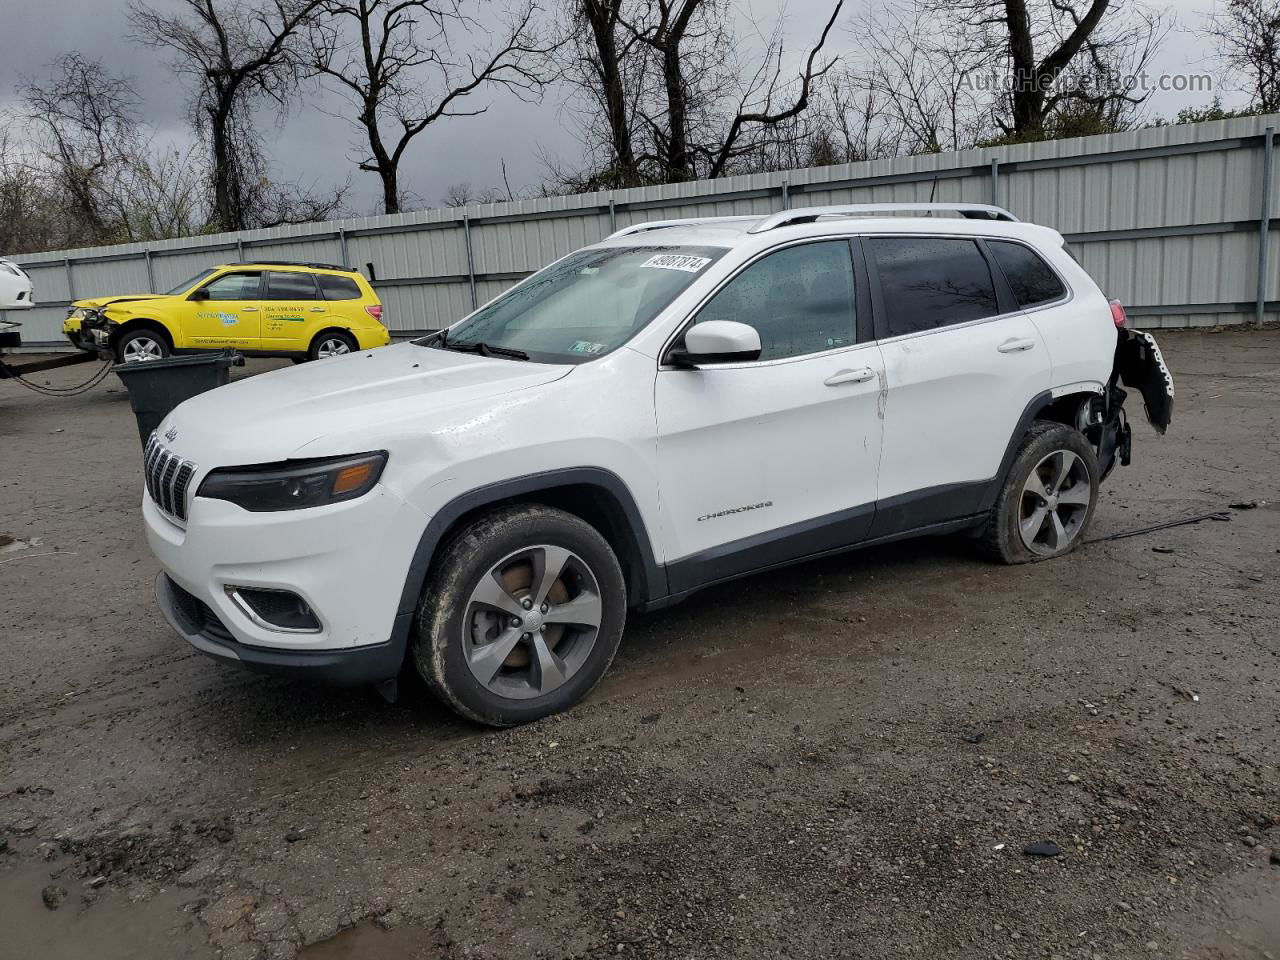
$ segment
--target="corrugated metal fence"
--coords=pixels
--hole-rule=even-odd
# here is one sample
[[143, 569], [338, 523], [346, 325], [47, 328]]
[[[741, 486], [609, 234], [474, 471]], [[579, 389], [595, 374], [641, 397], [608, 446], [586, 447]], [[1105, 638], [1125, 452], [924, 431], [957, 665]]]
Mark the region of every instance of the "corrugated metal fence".
[[35, 254], [17, 258], [34, 278], [38, 308], [9, 317], [22, 320], [25, 343], [57, 343], [68, 303], [79, 297], [168, 289], [207, 266], [242, 259], [289, 259], [374, 265], [388, 323], [396, 334], [425, 331], [450, 323], [550, 261], [632, 223], [668, 218], [738, 214], [767, 214], [785, 208], [855, 202], [994, 202], [1023, 219], [1058, 228], [1108, 294], [1123, 299], [1136, 324], [1149, 327], [1204, 326], [1280, 318], [1280, 250], [1268, 212], [1280, 210], [1280, 188], [1272, 160], [1280, 114], [1093, 137], [737, 177], [709, 181], [365, 218], [154, 242]]

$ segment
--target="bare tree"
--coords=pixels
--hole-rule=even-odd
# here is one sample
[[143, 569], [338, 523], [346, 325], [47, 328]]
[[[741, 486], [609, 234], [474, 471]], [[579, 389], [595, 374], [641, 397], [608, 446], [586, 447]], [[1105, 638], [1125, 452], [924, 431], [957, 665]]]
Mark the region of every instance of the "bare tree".
[[68, 232], [65, 204], [60, 204], [46, 177], [25, 144], [25, 121], [12, 114], [0, 115], [0, 251], [11, 254], [59, 248]]
[[820, 36], [794, 78], [786, 76], [781, 19], [764, 41], [763, 54], [754, 58], [742, 54], [744, 40], [735, 31], [734, 12], [727, 0], [575, 0], [568, 23], [575, 34], [576, 62], [565, 75], [576, 90], [590, 157], [598, 170], [570, 180], [585, 187], [677, 182], [769, 167], [780, 157], [797, 151], [806, 134], [801, 118], [809, 106], [819, 83], [835, 62], [820, 56], [844, 1], [837, 0]]
[[475, 204], [487, 204], [498, 203], [514, 199], [510, 193], [497, 188], [475, 189], [470, 182], [464, 181], [449, 186], [441, 198], [442, 205], [453, 208]]
[[1205, 32], [1216, 42], [1218, 57], [1226, 66], [1248, 77], [1247, 91], [1250, 98], [1250, 109], [1261, 113], [1280, 112], [1280, 0], [1227, 0], [1224, 7], [1216, 9], [1205, 17]]
[[635, 146], [638, 98], [644, 93], [644, 75], [648, 62], [648, 57], [634, 56], [639, 40], [622, 25], [623, 0], [572, 0], [564, 6], [567, 13], [563, 27], [572, 54], [564, 69], [565, 79], [585, 97], [588, 107], [583, 114], [584, 144], [597, 155], [590, 158], [594, 168], [586, 182], [574, 185], [580, 189], [621, 188], [639, 185], [645, 181], [637, 161]]
[[910, 2], [886, 6], [861, 17], [852, 28], [857, 44], [851, 61], [828, 83], [829, 95], [823, 107], [836, 115], [832, 125], [839, 127], [850, 158], [929, 153], [967, 148], [996, 131], [993, 119], [993, 91], [980, 82], [997, 68], [999, 53], [988, 45], [959, 43], [954, 31], [940, 29], [938, 14]]
[[108, 75], [99, 64], [73, 52], [64, 58], [47, 81], [26, 80], [20, 92], [24, 103], [24, 118], [49, 162], [58, 186], [64, 191], [77, 219], [86, 230], [86, 239], [96, 243], [107, 242], [111, 231], [108, 211], [102, 209], [139, 147], [135, 113], [139, 100], [127, 81]]
[[994, 109], [994, 121], [1012, 139], [1034, 139], [1043, 136], [1056, 112], [1068, 117], [1087, 115], [1115, 120], [1143, 101], [1148, 94], [1137, 92], [1128, 80], [1143, 72], [1165, 32], [1160, 15], [1132, 0], [932, 0], [931, 9], [939, 16], [938, 30], [960, 52], [994, 51], [1002, 74], [1003, 98]]
[[160, 12], [137, 0], [131, 0], [131, 19], [143, 43], [172, 51], [176, 70], [193, 80], [195, 88], [191, 105], [196, 129], [208, 138], [211, 165], [213, 219], [218, 228], [230, 230], [325, 218], [342, 206], [343, 190], [327, 195], [314, 194], [295, 186], [275, 187], [268, 178], [262, 141], [253, 124], [253, 109], [264, 101], [283, 108], [295, 90], [304, 63], [299, 54], [299, 36], [324, 0], [180, 0], [178, 13]]
[[[747, 131], [763, 134], [798, 115], [807, 107], [812, 84], [829, 70], [834, 60], [818, 65], [818, 58], [845, 0], [837, 1], [817, 43], [810, 51], [794, 90], [782, 82], [783, 45], [779, 23], [758, 66], [746, 77], [716, 70], [716, 63], [727, 68], [738, 64], [733, 52], [737, 45], [727, 23], [730, 8], [720, 0], [654, 0], [626, 25], [633, 35], [653, 51], [662, 85], [658, 109], [645, 114], [645, 123], [655, 135], [658, 162], [665, 182], [720, 176], [731, 170], [733, 162], [761, 148], [759, 140], [753, 142]], [[714, 107], [727, 96], [734, 104], [734, 111], [726, 117], [717, 117]], [[696, 75], [687, 70], [691, 62], [697, 67]]]
[[107, 73], [101, 64], [73, 52], [59, 59], [47, 79], [25, 81], [20, 91], [22, 98], [16, 119], [21, 121], [26, 147], [14, 151], [7, 181], [12, 188], [25, 185], [27, 198], [40, 197], [38, 205], [46, 234], [62, 237], [63, 245], [102, 244], [176, 236], [195, 232], [205, 223], [205, 207], [200, 191], [204, 170], [200, 158], [168, 147], [158, 148], [138, 116], [139, 97], [127, 80]]
[[[312, 66], [350, 98], [369, 151], [358, 167], [380, 177], [384, 212], [400, 212], [403, 199], [399, 167], [410, 144], [432, 124], [444, 118], [478, 115], [489, 108], [473, 99], [480, 91], [508, 91], [523, 99], [539, 97], [545, 85], [544, 61], [555, 45], [541, 36], [538, 24], [541, 9], [536, 0], [524, 0], [498, 16], [498, 23], [482, 23], [464, 11], [458, 0], [325, 0], [323, 9], [329, 18], [312, 24]], [[455, 51], [461, 35], [487, 35], [499, 38], [487, 50]]]

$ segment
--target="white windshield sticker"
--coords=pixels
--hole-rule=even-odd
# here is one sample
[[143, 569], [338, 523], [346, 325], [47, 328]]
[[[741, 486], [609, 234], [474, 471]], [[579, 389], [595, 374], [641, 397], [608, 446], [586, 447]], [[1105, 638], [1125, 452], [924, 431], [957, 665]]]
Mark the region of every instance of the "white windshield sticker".
[[678, 270], [693, 273], [698, 272], [708, 264], [713, 261], [709, 258], [685, 255], [664, 254], [653, 256], [640, 266], [645, 267]]

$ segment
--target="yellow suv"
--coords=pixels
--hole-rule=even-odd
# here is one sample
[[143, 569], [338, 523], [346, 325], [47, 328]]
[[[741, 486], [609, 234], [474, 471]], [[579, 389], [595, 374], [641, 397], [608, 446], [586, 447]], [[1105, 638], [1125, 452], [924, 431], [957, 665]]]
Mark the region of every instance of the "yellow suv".
[[222, 265], [207, 269], [167, 293], [113, 296], [74, 301], [62, 331], [75, 346], [90, 351], [109, 349], [119, 362], [162, 358], [181, 351], [231, 347], [249, 356], [288, 356], [298, 362], [387, 345], [391, 336], [382, 322], [383, 307], [366, 279], [357, 272], [333, 265], [287, 261], [257, 261]]

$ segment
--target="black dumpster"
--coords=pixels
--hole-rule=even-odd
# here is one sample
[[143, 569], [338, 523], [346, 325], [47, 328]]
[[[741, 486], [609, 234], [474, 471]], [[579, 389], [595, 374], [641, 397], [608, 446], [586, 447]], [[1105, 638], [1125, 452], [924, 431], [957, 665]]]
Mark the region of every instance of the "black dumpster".
[[232, 366], [243, 364], [243, 358], [234, 351], [227, 350], [118, 364], [112, 368], [127, 388], [130, 402], [136, 418], [140, 440], [144, 447], [150, 435], [173, 409], [184, 401], [216, 387], [228, 383]]

